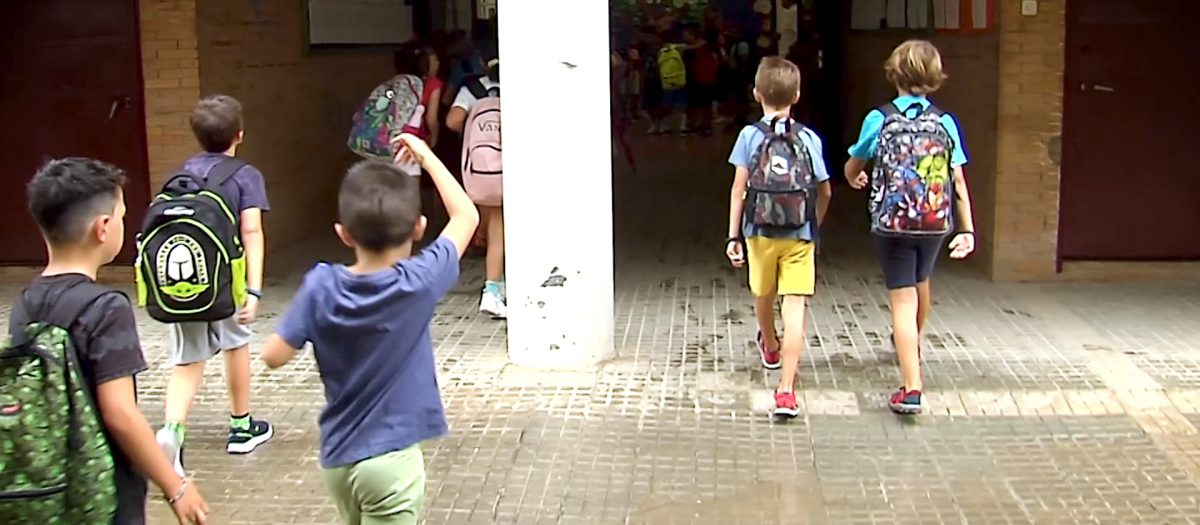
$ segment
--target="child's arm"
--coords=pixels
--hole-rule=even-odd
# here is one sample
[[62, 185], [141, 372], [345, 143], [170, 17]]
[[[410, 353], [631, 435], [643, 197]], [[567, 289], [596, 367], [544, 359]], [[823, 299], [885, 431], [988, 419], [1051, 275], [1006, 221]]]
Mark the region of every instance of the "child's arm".
[[461, 133], [464, 128], [469, 109], [475, 101], [475, 98], [468, 87], [464, 84], [460, 89], [446, 117], [446, 127], [456, 132]]
[[820, 226], [823, 222], [828, 210], [832, 195], [832, 190], [830, 182], [826, 179], [817, 185], [817, 206], [816, 215], [817, 226]]
[[261, 350], [261, 358], [268, 368], [275, 369], [279, 368], [285, 365], [292, 360], [299, 349], [288, 344], [278, 333], [272, 333], [266, 340]]
[[822, 224], [828, 210], [832, 195], [832, 189], [829, 181], [830, 177], [823, 153], [823, 143], [818, 135], [810, 129], [805, 128], [805, 132], [810, 138], [812, 147], [810, 152], [816, 185], [817, 195], [816, 220], [818, 227]]
[[725, 250], [730, 262], [736, 267], [740, 267], [745, 264], [745, 255], [741, 241], [741, 223], [744, 211], [744, 200], [749, 174], [748, 168], [738, 165], [735, 169], [734, 181], [731, 187], [729, 221]]
[[467, 116], [467, 110], [459, 106], [454, 106], [448, 113], [446, 120], [446, 127], [456, 132], [462, 132], [465, 125], [465, 121]]
[[430, 107], [427, 106], [425, 116], [426, 126], [429, 131], [429, 143], [436, 145], [439, 137], [440, 127], [439, 117], [440, 113], [441, 97], [442, 91], [445, 87], [440, 87], [430, 94]]
[[157, 443], [153, 430], [137, 406], [133, 378], [126, 376], [97, 384], [97, 404], [103, 424], [116, 445], [129, 459], [133, 466], [157, 485], [167, 497], [175, 499], [172, 506], [181, 524], [190, 523], [205, 524], [208, 507], [197, 489], [177, 474]]
[[474, 204], [438, 157], [431, 151], [426, 143], [416, 136], [405, 134], [398, 137], [404, 146], [400, 155], [411, 155], [430, 175], [447, 210], [449, 221], [442, 231], [441, 236], [448, 238], [455, 246], [460, 258], [469, 246], [479, 223], [479, 214]]
[[955, 188], [957, 220], [960, 233], [951, 241], [951, 258], [963, 258], [975, 250], [975, 227], [973, 221], [972, 209], [963, 167], [960, 165], [953, 168], [953, 175]]
[[741, 238], [741, 222], [744, 211], [744, 200], [749, 174], [748, 168], [739, 165], [735, 169], [735, 175], [730, 194], [730, 207], [727, 238]]
[[[257, 291], [261, 293], [263, 282], [265, 243], [265, 238], [262, 221], [262, 210], [257, 207], [251, 207], [240, 212], [240, 234], [246, 258], [246, 284], [248, 289]], [[239, 322], [246, 324], [252, 321], [255, 316], [259, 299], [256, 295], [251, 294], [247, 296], [245, 305], [239, 314]]]
[[292, 360], [301, 347], [311, 340], [311, 329], [313, 325], [313, 288], [320, 280], [325, 264], [321, 263], [307, 274], [286, 310], [277, 323], [274, 333], [268, 336], [260, 351], [260, 358], [271, 369], [280, 368]]
[[847, 180], [854, 189], [861, 189], [867, 185], [868, 177], [864, 170], [867, 163], [866, 159], [851, 156], [847, 161], [844, 167], [844, 174]]
[[869, 159], [874, 156], [878, 136], [884, 120], [884, 116], [880, 111], [872, 109], [866, 114], [861, 127], [859, 137], [855, 144], [849, 148], [850, 159], [846, 162], [843, 173], [853, 189], [862, 189], [867, 186], [869, 179], [864, 170]]

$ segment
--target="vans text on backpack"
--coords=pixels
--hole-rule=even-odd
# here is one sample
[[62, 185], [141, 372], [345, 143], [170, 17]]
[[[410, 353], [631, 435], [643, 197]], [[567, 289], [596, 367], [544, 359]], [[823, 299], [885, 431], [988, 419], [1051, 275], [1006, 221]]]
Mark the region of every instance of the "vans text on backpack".
[[347, 146], [356, 154], [367, 159], [378, 159], [391, 163], [397, 152], [393, 139], [403, 132], [419, 132], [420, 128], [419, 124], [425, 110], [420, 100], [425, 86], [420, 78], [413, 75], [398, 75], [376, 87], [353, 117], [353, 123]]
[[476, 204], [487, 206], [501, 206], [503, 202], [503, 171], [501, 137], [501, 107], [499, 86], [486, 90], [479, 78], [474, 78], [464, 83], [464, 88], [468, 89], [477, 100], [467, 115], [463, 131], [462, 170], [463, 188]]
[[[932, 105], [923, 109], [915, 103], [903, 111], [892, 102], [877, 109], [885, 116], [879, 135], [872, 177], [871, 229], [876, 234], [903, 236], [939, 236], [948, 234], [954, 229], [953, 210], [954, 203], [950, 164], [954, 141], [941, 121], [942, 111]], [[915, 117], [906, 116], [915, 110]]]
[[152, 318], [165, 323], [200, 321], [209, 322], [226, 319], [234, 315], [245, 301], [247, 292], [245, 254], [241, 243], [238, 219], [219, 187], [246, 163], [232, 157], [223, 160], [210, 170], [207, 180], [188, 171], [179, 171], [168, 180], [147, 211], [137, 243], [136, 277], [138, 305], [145, 307]]
[[800, 138], [805, 126], [788, 119], [782, 119], [786, 130], [781, 134], [776, 131], [781, 118], [775, 118], [769, 124], [761, 121], [754, 125], [765, 135], [763, 140], [751, 158], [747, 187], [745, 213], [751, 225], [778, 228], [798, 229], [811, 222], [815, 222], [815, 174], [810, 153]]
[[34, 322], [24, 328], [24, 337], [16, 338], [0, 352], [0, 429], [6, 437], [0, 449], [0, 524], [26, 523], [77, 525], [110, 525], [117, 507], [113, 458], [96, 406], [81, 370], [76, 347], [69, 331], [72, 324], [95, 300], [108, 293], [120, 293], [91, 282], [73, 286], [47, 311], [31, 311], [22, 292], [21, 307]]

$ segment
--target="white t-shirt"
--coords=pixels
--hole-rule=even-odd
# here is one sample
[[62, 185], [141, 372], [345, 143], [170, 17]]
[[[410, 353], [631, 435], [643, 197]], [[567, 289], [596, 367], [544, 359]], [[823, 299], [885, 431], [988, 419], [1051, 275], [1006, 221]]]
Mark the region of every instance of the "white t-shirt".
[[[469, 112], [477, 100], [468, 87], [464, 84], [460, 89], [451, 107], [457, 107]], [[489, 77], [479, 77], [480, 82], [485, 89], [489, 91], [500, 86], [498, 82], [492, 81]]]

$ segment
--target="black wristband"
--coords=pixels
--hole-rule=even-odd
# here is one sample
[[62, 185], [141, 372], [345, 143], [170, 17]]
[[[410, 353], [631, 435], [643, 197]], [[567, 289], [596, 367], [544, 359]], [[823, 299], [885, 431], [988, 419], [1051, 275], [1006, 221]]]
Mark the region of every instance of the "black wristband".
[[729, 244], [735, 242], [741, 242], [743, 238], [739, 237], [727, 237], [725, 245], [727, 248]]
[[247, 288], [246, 291], [247, 294], [256, 298], [261, 299], [263, 295], [261, 291], [255, 289], [249, 288]]

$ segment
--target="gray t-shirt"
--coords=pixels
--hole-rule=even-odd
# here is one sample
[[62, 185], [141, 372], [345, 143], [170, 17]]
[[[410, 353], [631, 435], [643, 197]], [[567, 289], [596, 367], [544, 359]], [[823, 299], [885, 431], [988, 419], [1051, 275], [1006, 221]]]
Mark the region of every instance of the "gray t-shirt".
[[[269, 204], [266, 194], [263, 176], [259, 170], [250, 164], [246, 164], [221, 185], [221, 189], [232, 209], [239, 214], [247, 209], [257, 208], [265, 212], [269, 211]], [[210, 171], [219, 163], [228, 157], [223, 153], [203, 152], [188, 159], [183, 165], [184, 170], [206, 179]]]

